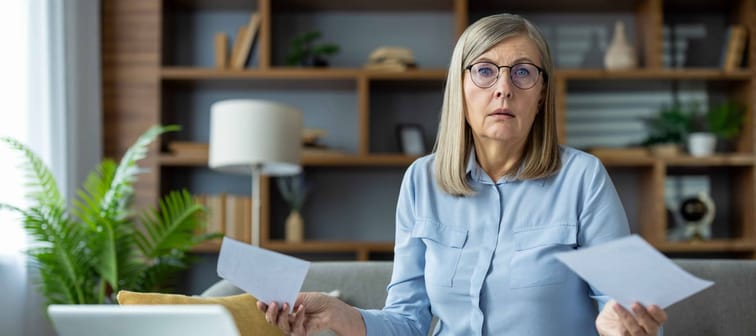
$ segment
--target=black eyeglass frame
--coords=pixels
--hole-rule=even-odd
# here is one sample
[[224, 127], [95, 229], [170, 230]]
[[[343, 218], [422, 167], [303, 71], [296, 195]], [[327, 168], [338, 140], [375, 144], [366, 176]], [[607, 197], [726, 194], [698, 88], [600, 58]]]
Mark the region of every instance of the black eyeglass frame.
[[470, 71], [473, 66], [484, 63], [490, 64], [498, 68], [496, 79], [488, 86], [481, 86], [473, 80], [471, 81], [480, 88], [489, 88], [495, 85], [498, 81], [500, 77], [502, 68], [508, 68], [509, 77], [513, 85], [518, 88], [522, 90], [527, 90], [532, 88], [536, 85], [538, 77], [531, 87], [525, 88], [520, 87], [516, 84], [512, 78], [512, 69], [516, 66], [525, 64], [534, 66], [538, 71], [538, 75], [543, 77], [545, 80], [548, 76], [548, 73], [542, 68], [535, 64], [528, 62], [522, 62], [510, 65], [498, 65], [494, 63], [487, 61], [481, 61], [469, 65], [464, 68], [464, 70]]

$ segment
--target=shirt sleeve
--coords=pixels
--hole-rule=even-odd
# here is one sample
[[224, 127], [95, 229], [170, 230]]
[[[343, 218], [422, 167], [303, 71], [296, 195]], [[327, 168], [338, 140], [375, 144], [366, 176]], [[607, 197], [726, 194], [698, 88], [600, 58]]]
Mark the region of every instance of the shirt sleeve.
[[[626, 214], [615, 188], [607, 172], [597, 159], [586, 177], [585, 194], [580, 216], [580, 231], [578, 239], [581, 248], [596, 245], [626, 236], [630, 234], [629, 227]], [[603, 294], [592, 286], [590, 286], [590, 297], [597, 302], [598, 312], [602, 311], [607, 302], [612, 299], [608, 296]], [[663, 335], [663, 329], [660, 328], [658, 335]]]
[[392, 277], [391, 281], [387, 288], [388, 294], [385, 307], [381, 310], [360, 310], [365, 323], [368, 336], [379, 335], [427, 335], [432, 317], [424, 280], [424, 262], [425, 244], [419, 239], [413, 238], [411, 233], [415, 223], [415, 179], [421, 177], [416, 161], [408, 170], [404, 177], [400, 191], [396, 215], [396, 226], [395, 253]]

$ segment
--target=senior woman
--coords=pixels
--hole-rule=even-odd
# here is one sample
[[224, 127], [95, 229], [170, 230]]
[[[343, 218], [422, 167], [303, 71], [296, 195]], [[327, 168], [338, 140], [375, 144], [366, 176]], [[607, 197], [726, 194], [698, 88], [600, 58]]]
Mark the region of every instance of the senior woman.
[[382, 310], [362, 310], [318, 293], [300, 293], [293, 314], [287, 314], [288, 303], [257, 304], [269, 322], [278, 325], [286, 334], [303, 335], [329, 328], [341, 335], [427, 335], [433, 315], [438, 318], [433, 335], [656, 335], [667, 318], [662, 308], [634, 303], [630, 312], [591, 287], [554, 258], [554, 254], [595, 245], [630, 234], [625, 213], [609, 175], [596, 157], [558, 144], [556, 128], [553, 63], [547, 43], [534, 24], [517, 15], [501, 14], [482, 18], [468, 27], [458, 40], [450, 62], [435, 153], [414, 161], [403, 178], [397, 207], [394, 267], [386, 304]]

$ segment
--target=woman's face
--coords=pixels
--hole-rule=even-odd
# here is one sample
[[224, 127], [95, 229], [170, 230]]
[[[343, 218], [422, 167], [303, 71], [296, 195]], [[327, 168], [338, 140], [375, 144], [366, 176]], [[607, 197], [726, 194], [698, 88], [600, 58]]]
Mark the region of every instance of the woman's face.
[[[531, 66], [517, 66], [512, 71], [518, 85], [513, 82], [509, 67], [523, 63], [531, 63], [542, 69], [540, 54], [535, 43], [526, 36], [516, 36], [504, 40], [483, 54], [468, 65], [486, 62], [493, 64], [482, 64], [465, 71], [463, 85], [466, 106], [465, 117], [472, 130], [475, 141], [479, 143], [493, 141], [504, 142], [511, 145], [524, 145], [534, 119], [538, 111], [543, 90], [543, 75]], [[474, 75], [479, 84], [495, 80], [498, 70], [498, 79], [488, 88], [479, 87], [473, 80]], [[537, 74], [534, 84], [527, 78]], [[505, 67], [497, 70], [496, 65]], [[529, 88], [519, 88], [533, 85]]]

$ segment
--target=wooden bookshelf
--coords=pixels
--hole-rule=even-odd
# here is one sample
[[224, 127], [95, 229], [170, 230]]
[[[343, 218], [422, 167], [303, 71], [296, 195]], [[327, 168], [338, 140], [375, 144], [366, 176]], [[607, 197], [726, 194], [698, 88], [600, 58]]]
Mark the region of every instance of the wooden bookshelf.
[[[351, 167], [366, 166], [410, 166], [408, 165], [418, 157], [396, 154], [381, 154], [359, 155], [333, 153], [335, 154], [311, 155], [304, 155], [301, 162], [305, 166], [320, 166], [324, 167], [333, 166]], [[166, 166], [202, 167], [207, 166], [208, 160], [207, 156], [180, 156], [172, 154], [162, 154], [159, 159], [160, 164]]]
[[[128, 1], [106, 0], [102, 2], [104, 140], [105, 156], [120, 157], [133, 139], [151, 125], [164, 121], [172, 107], [170, 89], [188, 87], [196, 91], [248, 90], [271, 87], [294, 94], [301, 88], [335, 87], [355, 96], [355, 107], [346, 113], [354, 113], [356, 123], [338, 127], [354, 128], [356, 149], [349, 153], [325, 153], [303, 156], [303, 165], [321, 170], [370, 167], [406, 167], [417, 158], [371, 148], [371, 135], [375, 137], [373, 108], [381, 97], [373, 92], [376, 87], [411, 93], [417, 88], [441, 90], [447, 69], [423, 68], [397, 72], [370, 71], [357, 67], [335, 67], [324, 69], [309, 69], [284, 66], [274, 59], [280, 39], [272, 23], [280, 13], [296, 12], [316, 16], [329, 11], [345, 11], [393, 13], [443, 13], [451, 19], [449, 36], [454, 40], [472, 20], [483, 15], [507, 11], [521, 14], [563, 12], [574, 14], [628, 15], [635, 20], [635, 45], [640, 60], [638, 69], [621, 71], [560, 68], [554, 73], [559, 137], [565, 139], [571, 85], [595, 82], [637, 85], [650, 81], [686, 82], [697, 81], [724, 88], [726, 94], [748, 106], [746, 125], [736, 145], [738, 153], [699, 158], [682, 155], [673, 157], [637, 156], [627, 157], [615, 156], [599, 157], [607, 167], [635, 173], [639, 178], [636, 193], [639, 198], [638, 226], [640, 233], [662, 251], [672, 253], [737, 253], [756, 259], [756, 76], [756, 0], [717, 2], [669, 0], [649, 0], [610, 2], [594, 0], [557, 3], [545, 0], [499, 2], [470, 0], [395, 0], [372, 2], [337, 0], [257, 0], [136, 0]], [[734, 237], [703, 242], [665, 242], [667, 224], [664, 194], [665, 178], [669, 172], [689, 171], [728, 175], [734, 185], [728, 196], [735, 204]], [[246, 14], [258, 10], [262, 19], [255, 49], [257, 65], [240, 70], [217, 70], [208, 65], [173, 63], [170, 57], [176, 40], [200, 38], [186, 31], [169, 32], [170, 23], [179, 15], [202, 13], [208, 11], [235, 11]], [[667, 17], [682, 11], [705, 14], [720, 13], [727, 24], [743, 24], [751, 31], [745, 52], [746, 66], [730, 72], [716, 67], [665, 69], [662, 62], [663, 26]], [[263, 188], [263, 246], [286, 253], [355, 253], [358, 259], [366, 259], [374, 252], [391, 252], [394, 244], [356, 241], [291, 243], [270, 239], [270, 189], [266, 178]], [[152, 172], [140, 177], [136, 193], [136, 204], [149, 205], [156, 203], [166, 176], [165, 169], [191, 169], [207, 167], [207, 155], [184, 156], [155, 151], [141, 164]], [[213, 252], [218, 251], [218, 242], [200, 246], [196, 251]], [[191, 42], [211, 46], [212, 40]], [[449, 55], [452, 50], [438, 50]]]

